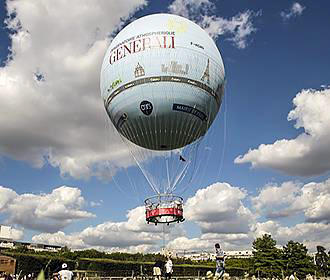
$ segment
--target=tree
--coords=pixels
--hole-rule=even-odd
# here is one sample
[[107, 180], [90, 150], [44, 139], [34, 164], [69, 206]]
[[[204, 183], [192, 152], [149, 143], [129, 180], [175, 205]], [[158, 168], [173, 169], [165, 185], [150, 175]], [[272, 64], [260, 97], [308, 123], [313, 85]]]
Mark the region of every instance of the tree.
[[280, 277], [283, 266], [282, 254], [280, 250], [276, 248], [276, 241], [268, 234], [264, 234], [263, 236], [256, 239], [253, 243], [253, 258], [254, 272], [257, 276], [262, 277]]
[[327, 250], [322, 246], [317, 246], [317, 252], [315, 257], [315, 261], [317, 266], [324, 276], [326, 277], [328, 272], [328, 264], [329, 258], [325, 250]]
[[20, 253], [29, 253], [30, 251], [27, 247], [26, 245], [18, 245], [13, 251]]
[[71, 249], [66, 246], [65, 246], [63, 247], [62, 247], [60, 251], [59, 250], [58, 255], [64, 258], [71, 259], [75, 259], [76, 255], [75, 253], [70, 250]]
[[287, 275], [290, 275], [296, 272], [299, 279], [301, 279], [305, 278], [307, 274], [313, 274], [313, 259], [309, 256], [307, 255], [308, 249], [301, 243], [290, 240], [287, 244], [283, 249], [283, 257], [287, 273]]

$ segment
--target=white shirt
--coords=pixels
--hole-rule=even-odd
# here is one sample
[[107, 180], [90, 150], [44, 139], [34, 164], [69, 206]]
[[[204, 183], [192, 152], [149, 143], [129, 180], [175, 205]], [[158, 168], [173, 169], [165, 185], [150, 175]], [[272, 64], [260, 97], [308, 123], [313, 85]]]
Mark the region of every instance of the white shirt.
[[225, 256], [225, 255], [223, 250], [220, 248], [216, 248], [216, 261], [218, 265], [222, 264], [223, 267], [225, 262], [224, 258]]
[[57, 273], [60, 275], [60, 280], [72, 280], [73, 276], [73, 272], [65, 269], [66, 270], [62, 270]]
[[224, 256], [224, 252], [221, 248], [217, 248], [215, 249], [216, 253], [216, 257], [221, 258], [225, 257]]
[[165, 265], [166, 271], [166, 273], [172, 273], [173, 271], [173, 265], [171, 260], [168, 260]]

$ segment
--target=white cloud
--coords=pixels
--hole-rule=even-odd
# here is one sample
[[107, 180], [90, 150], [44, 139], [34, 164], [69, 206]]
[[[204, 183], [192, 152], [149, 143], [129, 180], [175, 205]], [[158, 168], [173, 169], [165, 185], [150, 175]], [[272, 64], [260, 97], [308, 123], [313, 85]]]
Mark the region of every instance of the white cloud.
[[242, 250], [251, 248], [251, 244], [253, 240], [251, 234], [216, 234], [204, 234], [199, 237], [195, 238], [190, 238], [183, 236], [176, 238], [168, 243], [167, 247], [180, 252], [187, 251], [192, 251], [203, 252], [207, 251], [209, 252], [213, 252], [215, 243], [220, 243], [222, 248], [225, 250]]
[[261, 15], [261, 11], [256, 13], [249, 10], [242, 13], [236, 15], [229, 20], [214, 16], [204, 16], [203, 18], [202, 25], [207, 32], [214, 38], [216, 38], [220, 35], [228, 33], [234, 36], [228, 40], [233, 41], [235, 46], [243, 50], [247, 45], [248, 36], [255, 32], [256, 32], [256, 28], [253, 26], [252, 21], [253, 17]]
[[282, 226], [279, 222], [271, 221], [265, 222], [258, 222], [253, 225], [250, 232], [245, 234], [204, 234], [196, 238], [180, 237], [173, 240], [168, 243], [168, 247], [182, 252], [183, 250], [188, 251], [203, 252], [207, 251], [211, 253], [214, 249], [214, 244], [219, 242], [224, 250], [238, 250], [251, 249], [253, 241], [258, 237], [260, 237], [265, 234], [271, 234], [272, 238], [276, 240], [278, 245], [282, 246], [286, 245], [288, 241], [292, 240], [303, 243], [311, 252], [315, 252], [318, 244], [327, 247], [330, 241], [330, 224], [310, 223], [301, 223], [290, 226]]
[[304, 217], [307, 222], [330, 223], [330, 179], [326, 180], [326, 181], [318, 183], [313, 182], [303, 185], [301, 183], [289, 182], [284, 182], [281, 186], [273, 185], [268, 185], [261, 189], [258, 196], [251, 198], [253, 204], [259, 214], [271, 219], [286, 217], [298, 214], [304, 214]]
[[77, 178], [86, 178], [90, 176], [111, 176], [118, 167], [125, 167], [133, 163], [126, 148], [115, 133], [110, 132], [106, 124], [107, 119], [99, 91], [99, 75], [103, 56], [109, 43], [108, 35], [123, 25], [123, 20], [128, 18], [138, 9], [147, 3], [143, 0], [132, 0], [123, 2], [78, 0], [67, 2], [44, 1], [35, 2], [23, 1], [7, 1], [8, 13], [16, 16], [7, 19], [7, 25], [13, 31], [12, 35], [11, 58], [4, 67], [0, 68], [0, 109], [2, 116], [0, 123], [0, 154], [14, 159], [27, 161], [36, 167], [42, 167], [47, 160], [53, 167], [58, 167], [63, 175], [68, 174]]
[[[231, 186], [226, 183], [217, 183], [197, 191], [195, 195], [187, 200], [184, 209], [186, 220], [195, 224], [200, 228], [201, 232], [200, 236], [188, 237], [181, 223], [163, 227], [160, 225], [156, 226], [146, 223], [144, 207], [137, 207], [128, 211], [127, 220], [118, 222], [107, 221], [97, 225], [88, 227], [79, 232], [66, 234], [60, 231], [51, 234], [43, 233], [33, 236], [33, 241], [42, 243], [64, 245], [74, 248], [94, 248], [109, 251], [142, 252], [157, 251], [162, 240], [164, 231], [166, 240], [169, 240], [167, 247], [178, 251], [182, 250], [193, 251], [213, 251], [215, 243], [220, 242], [225, 250], [239, 250], [251, 248], [254, 239], [266, 233], [272, 234], [273, 238], [281, 245], [285, 245], [290, 239], [301, 242], [314, 252], [317, 244], [325, 245], [329, 242], [330, 230], [330, 206], [328, 202], [330, 198], [330, 179], [323, 182], [303, 184], [298, 182], [285, 182], [281, 185], [269, 184], [260, 190], [257, 196], [249, 196], [244, 189]], [[286, 216], [282, 213], [289, 215], [304, 214], [306, 222], [300, 223], [291, 222], [289, 226], [281, 224], [280, 220], [267, 220], [267, 214], [271, 219]], [[254, 214], [244, 203], [250, 198], [259, 215]]]
[[264, 215], [268, 218], [272, 218], [285, 217], [290, 215], [290, 212], [288, 208], [296, 199], [298, 194], [300, 191], [299, 184], [292, 182], [286, 182], [279, 186], [275, 184], [271, 184], [267, 185], [260, 190], [258, 196], [251, 198], [253, 204], [258, 213]]
[[1, 186], [0, 187], [0, 212], [5, 210], [8, 204], [12, 202], [15, 197], [17, 197], [17, 196], [16, 192], [11, 189]]
[[283, 11], [280, 13], [281, 17], [285, 20], [287, 20], [293, 17], [301, 16], [306, 7], [297, 2], [295, 2], [288, 11]]
[[235, 46], [242, 49], [247, 46], [247, 39], [252, 33], [256, 32], [256, 28], [254, 27], [252, 22], [253, 18], [261, 15], [261, 11], [255, 12], [248, 10], [238, 14], [229, 19], [222, 18], [212, 14], [215, 8], [214, 4], [207, 0], [201, 0], [197, 1], [189, 0], [175, 0], [169, 7], [170, 12], [176, 14], [189, 18], [197, 23], [209, 33], [209, 35], [215, 39], [220, 35], [228, 34], [233, 37], [228, 39], [233, 42]]
[[[54, 245], [66, 246], [72, 249], [88, 249], [93, 248], [102, 251], [116, 252], [120, 251], [133, 253], [138, 252], [143, 252], [154, 251], [156, 248], [155, 243], [159, 240], [157, 238], [151, 242], [149, 236], [146, 240], [144, 235], [134, 235], [131, 231], [129, 234], [121, 228], [120, 223], [113, 223], [109, 222], [107, 223], [101, 224], [95, 227], [86, 228], [83, 232], [79, 233], [66, 234], [60, 231], [55, 233], [42, 233], [32, 237], [32, 241], [38, 243]], [[105, 233], [109, 230], [108, 234]]]
[[133, 252], [141, 250], [145, 251], [156, 250], [165, 232], [166, 238], [179, 236], [185, 234], [179, 225], [179, 227], [167, 226], [163, 227], [162, 225], [155, 226], [150, 224], [148, 225], [145, 220], [145, 216], [144, 207], [138, 207], [128, 212], [126, 221], [116, 222], [108, 221], [95, 226], [88, 227], [77, 233], [66, 234], [60, 231], [55, 233], [50, 234], [42, 233], [33, 237], [33, 241], [49, 244], [55, 244], [77, 249], [80, 248], [97, 248], [101, 250], [109, 250], [113, 251], [117, 250]]
[[303, 186], [301, 196], [299, 196], [292, 206], [292, 208], [297, 209], [303, 209], [306, 219], [306, 221], [311, 222], [322, 222], [330, 225], [330, 178], [324, 182], [318, 183], [310, 183]]
[[208, 10], [212, 10], [214, 8], [214, 4], [212, 3], [208, 0], [176, 0], [172, 2], [172, 3], [169, 7], [170, 12], [174, 14], [180, 15], [187, 18], [191, 17], [195, 17], [199, 12], [202, 9], [205, 13], [207, 9]]
[[244, 205], [242, 201], [247, 195], [245, 190], [233, 187], [226, 183], [217, 183], [212, 185], [211, 185], [206, 188], [198, 190], [195, 195], [187, 200], [185, 207], [185, 215], [187, 220], [196, 222], [201, 227], [202, 233], [244, 233], [249, 231], [250, 224], [254, 222], [254, 217], [250, 210], [246, 207]]
[[213, 248], [214, 244], [213, 242], [209, 240], [205, 240], [198, 238], [192, 238], [190, 239], [184, 235], [173, 240], [168, 243], [167, 247], [177, 251], [202, 251], [209, 250]]
[[[65, 246], [74, 249], [79, 249], [94, 248], [103, 251], [117, 251], [134, 253], [135, 252], [154, 252], [159, 250], [159, 245], [162, 239], [162, 234], [160, 229], [157, 234], [150, 232], [140, 232], [132, 231], [127, 228], [127, 222], [106, 222], [93, 227], [89, 227], [78, 233], [66, 234], [60, 231], [55, 233], [42, 233], [32, 237], [32, 241], [38, 243]], [[152, 225], [147, 226], [150, 228], [156, 227]]]
[[127, 227], [127, 223], [123, 222], [118, 223], [112, 222], [107, 222], [93, 227], [89, 227], [83, 230], [80, 235], [84, 242], [89, 245], [93, 246], [114, 247], [127, 247], [140, 245], [145, 244], [154, 244], [160, 240], [160, 236], [156, 236], [152, 234], [144, 232], [131, 231]]
[[251, 231], [250, 231], [246, 233], [233, 233], [229, 234], [217, 233], [218, 234], [210, 233], [202, 234], [201, 239], [206, 239], [213, 240], [213, 245], [216, 243], [220, 242], [221, 243], [223, 248], [227, 250], [239, 250], [251, 248], [251, 245], [253, 240]]
[[49, 194], [42, 194], [38, 195], [34, 194], [24, 194], [20, 195], [8, 188], [0, 187], [0, 196], [5, 202], [0, 210], [0, 213], [4, 213], [7, 217], [7, 223], [19, 225], [25, 228], [41, 231], [51, 232], [55, 232], [63, 228], [71, 223], [75, 220], [94, 217], [94, 215], [81, 209], [84, 205], [85, 201], [81, 195], [81, 191], [77, 188], [63, 186], [55, 189]]
[[123, 250], [132, 251], [137, 245], [141, 249], [149, 251], [157, 250], [163, 236], [164, 231], [166, 240], [172, 240], [167, 246], [177, 248], [192, 249], [213, 248], [215, 242], [221, 241], [226, 248], [233, 248], [248, 247], [251, 242], [250, 224], [254, 222], [254, 217], [250, 210], [243, 205], [242, 200], [247, 197], [247, 192], [240, 188], [233, 187], [226, 183], [217, 183], [203, 189], [198, 190], [194, 196], [188, 199], [184, 209], [185, 216], [188, 221], [195, 222], [201, 229], [203, 234], [199, 237], [191, 239], [187, 239], [185, 231], [181, 225], [176, 224], [164, 227], [161, 225], [156, 226], [146, 223], [145, 218], [145, 209], [141, 206], [128, 211], [126, 221], [118, 222], [107, 221], [101, 224], [83, 229], [80, 233], [64, 234], [60, 232], [52, 234], [42, 234], [35, 236], [33, 240], [37, 242], [55, 242], [55, 244], [66, 245], [66, 236], [68, 236], [68, 240], [74, 239], [76, 248], [86, 248], [90, 246], [104, 250]]
[[91, 207], [98, 207], [102, 205], [103, 204], [103, 200], [99, 200], [101, 201], [91, 201], [90, 204]]
[[24, 230], [13, 228], [11, 230], [11, 238], [14, 240], [19, 240], [23, 238], [24, 234]]
[[319, 90], [308, 89], [300, 91], [293, 100], [295, 107], [288, 115], [288, 121], [296, 121], [295, 128], [303, 128], [304, 132], [299, 135], [294, 139], [286, 139], [278, 140], [272, 144], [262, 144], [256, 149], [250, 150], [244, 155], [240, 155], [235, 159], [235, 163], [246, 163], [251, 162], [252, 167], [264, 167], [276, 169], [290, 175], [309, 176], [318, 175], [326, 172], [330, 170], [330, 151], [329, 147], [330, 137], [330, 110], [327, 109], [330, 105], [330, 89], [327, 88]]
[[[168, 243], [170, 247], [193, 251], [212, 250], [215, 243], [219, 241], [226, 250], [250, 249], [254, 239], [266, 233], [272, 234], [273, 238], [277, 240], [280, 245], [284, 245], [290, 240], [302, 242], [314, 252], [317, 244], [325, 245], [329, 242], [330, 226], [330, 205], [326, 202], [330, 201], [330, 179], [323, 182], [303, 184], [298, 182], [285, 182], [281, 185], [269, 184], [260, 190], [257, 196], [248, 196], [245, 190], [231, 186], [225, 183], [218, 183], [198, 191], [193, 197], [189, 198], [185, 206], [185, 215], [187, 220], [196, 222], [203, 233], [198, 237], [190, 238], [183, 235]], [[291, 222], [291, 226], [283, 226], [279, 220], [275, 221], [259, 222], [264, 220], [289, 216], [302, 213], [306, 219], [304, 223]], [[257, 213], [255, 214], [248, 208], [244, 206], [243, 201], [250, 198], [253, 206]]]
[[63, 232], [59, 231], [55, 233], [42, 233], [38, 235], [33, 236], [32, 239], [33, 242], [44, 244], [58, 245], [63, 246], [67, 246], [68, 248], [81, 249], [85, 248], [86, 247], [83, 241], [79, 236], [79, 234], [75, 234], [67, 235]]

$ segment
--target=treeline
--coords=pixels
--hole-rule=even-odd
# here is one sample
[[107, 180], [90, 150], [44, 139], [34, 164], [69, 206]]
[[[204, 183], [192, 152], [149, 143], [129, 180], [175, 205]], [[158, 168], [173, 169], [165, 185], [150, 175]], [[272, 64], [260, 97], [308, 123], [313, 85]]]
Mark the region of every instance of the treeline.
[[[26, 248], [26, 247], [22, 246], [15, 249], [8, 249], [2, 252], [17, 259], [17, 272], [21, 271], [25, 273], [37, 272], [46, 268], [46, 272], [50, 274], [60, 268], [61, 263], [66, 262], [71, 269], [80, 270], [98, 271], [110, 276], [124, 276], [145, 274], [152, 275], [152, 270], [153, 264], [157, 261], [161, 261], [165, 262], [165, 255], [149, 253], [147, 254], [138, 253], [134, 254], [118, 252], [110, 253], [103, 252], [93, 249], [77, 251], [72, 251], [65, 247], [58, 252], [35, 252]], [[245, 259], [239, 258], [231, 258], [226, 260], [226, 272], [233, 276], [243, 276], [247, 274], [261, 278], [283, 278], [292, 274], [295, 272], [299, 279], [304, 279], [307, 274], [322, 276], [327, 276], [329, 273], [328, 269], [330, 266], [330, 252], [327, 253], [325, 248], [321, 246], [317, 246], [317, 252], [314, 257], [308, 255], [308, 249], [301, 243], [290, 240], [281, 250], [276, 246], [276, 242], [270, 235], [266, 234], [261, 237], [255, 239], [252, 245], [253, 251], [253, 257]], [[204, 261], [193, 261], [189, 259], [181, 258], [173, 258], [174, 268], [174, 274], [179, 275], [187, 275], [192, 276], [205, 275], [208, 270], [214, 270], [215, 262], [210, 260]]]
[[[57, 257], [62, 259], [77, 260], [86, 258], [91, 259], [104, 259], [121, 261], [136, 262], [142, 262], [140, 263], [148, 262], [153, 263], [157, 261], [166, 261], [166, 257], [158, 252], [158, 254], [152, 253], [129, 253], [117, 252], [109, 253], [100, 251], [93, 249], [82, 250], [76, 251], [72, 251], [67, 247], [63, 247], [60, 251], [56, 252], [41, 251], [37, 253], [39, 255], [37, 256]], [[26, 246], [19, 246], [14, 249], [8, 249], [4, 252], [11, 254], [21, 253], [19, 254], [35, 254], [35, 251], [27, 248]], [[184, 258], [176, 258], [172, 260], [174, 264], [195, 264], [192, 260]]]
[[290, 240], [281, 250], [276, 246], [276, 242], [270, 235], [266, 234], [261, 237], [254, 240], [252, 248], [253, 248], [253, 256], [249, 273], [258, 277], [270, 277], [283, 278], [295, 273], [299, 279], [304, 279], [309, 274], [324, 277], [328, 276], [328, 268], [330, 267], [329, 258], [330, 251], [327, 253], [325, 248], [321, 246], [317, 246], [317, 253], [313, 257], [308, 254], [308, 249], [301, 243]]

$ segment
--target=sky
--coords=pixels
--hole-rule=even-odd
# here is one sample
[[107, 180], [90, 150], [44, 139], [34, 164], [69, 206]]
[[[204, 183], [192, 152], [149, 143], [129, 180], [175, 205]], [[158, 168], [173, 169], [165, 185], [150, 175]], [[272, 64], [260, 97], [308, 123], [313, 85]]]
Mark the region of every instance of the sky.
[[[169, 249], [192, 251], [210, 251], [218, 241], [225, 250], [251, 249], [253, 240], [265, 233], [270, 233], [280, 246], [291, 240], [302, 242], [312, 253], [318, 244], [330, 249], [330, 109], [330, 94], [329, 79], [330, 69], [329, 4], [325, 1], [222, 1], [200, 0], [149, 1], [145, 0], [109, 1], [95, 0], [53, 1], [13, 1], [1, 1], [0, 16], [0, 224], [12, 226], [13, 239], [66, 246], [75, 249], [93, 248], [109, 251], [142, 252], [157, 252], [165, 244]], [[216, 120], [205, 137], [212, 149], [206, 159], [200, 155], [198, 174], [181, 193], [185, 201], [184, 210], [186, 222], [169, 226], [149, 225], [145, 222], [143, 200], [148, 193], [146, 180], [107, 118], [100, 94], [99, 80], [103, 57], [114, 36], [128, 24], [141, 17], [156, 13], [170, 13], [183, 16], [200, 25], [214, 40], [223, 58], [226, 74], [225, 98]]]

